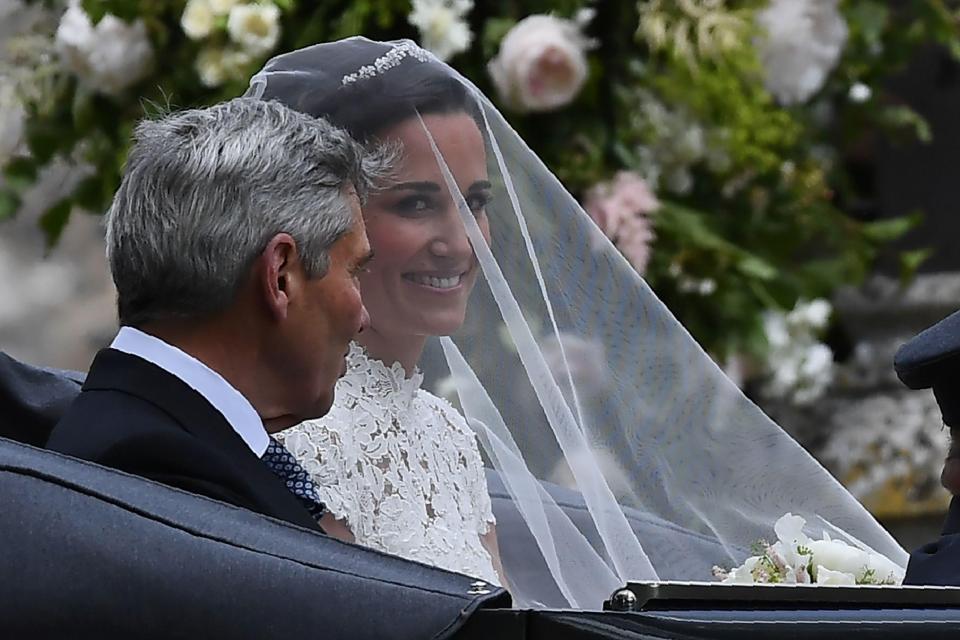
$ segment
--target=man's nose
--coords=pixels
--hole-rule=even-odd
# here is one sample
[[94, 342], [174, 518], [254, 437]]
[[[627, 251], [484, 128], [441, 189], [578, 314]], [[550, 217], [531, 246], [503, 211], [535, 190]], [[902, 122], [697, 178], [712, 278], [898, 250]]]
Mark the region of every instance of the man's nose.
[[361, 308], [360, 325], [358, 330], [358, 334], [362, 332], [370, 326], [370, 317], [366, 308], [365, 305], [361, 304]]

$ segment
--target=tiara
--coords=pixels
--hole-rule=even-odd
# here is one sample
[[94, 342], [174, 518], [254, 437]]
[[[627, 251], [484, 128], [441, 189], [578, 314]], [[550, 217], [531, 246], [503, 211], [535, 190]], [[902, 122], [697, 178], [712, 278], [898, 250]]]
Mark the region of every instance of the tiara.
[[342, 85], [348, 85], [362, 79], [371, 78], [383, 73], [392, 68], [398, 66], [403, 59], [409, 56], [414, 58], [421, 62], [429, 60], [429, 54], [413, 42], [405, 41], [396, 45], [383, 55], [375, 60], [371, 65], [362, 66], [357, 72], [342, 76]]

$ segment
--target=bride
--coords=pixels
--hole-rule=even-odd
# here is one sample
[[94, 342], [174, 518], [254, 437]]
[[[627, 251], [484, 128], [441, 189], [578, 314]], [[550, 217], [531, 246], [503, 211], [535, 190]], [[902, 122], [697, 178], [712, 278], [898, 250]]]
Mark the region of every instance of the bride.
[[[385, 49], [382, 45], [356, 40], [323, 45], [273, 59], [258, 78], [266, 78], [263, 99], [280, 99], [313, 115], [326, 117], [362, 141], [394, 147], [402, 161], [384, 186], [363, 204], [367, 234], [376, 259], [359, 276], [363, 298], [372, 321], [348, 353], [346, 373], [337, 385], [335, 405], [324, 419], [305, 422], [277, 436], [311, 475], [322, 501], [338, 522], [327, 532], [380, 550], [502, 584], [493, 515], [476, 437], [451, 404], [420, 387], [424, 376], [416, 368], [428, 336], [449, 335], [461, 328], [479, 267], [431, 144], [436, 144], [455, 177], [457, 192], [466, 202], [484, 237], [490, 238], [485, 208], [490, 196], [486, 155], [475, 108], [464, 86], [434, 65], [418, 65], [414, 78], [394, 74], [333, 89], [311, 75], [318, 61], [339, 80], [366, 51]], [[280, 73], [304, 74], [285, 83], [273, 81]], [[405, 91], [404, 104], [383, 99]], [[338, 67], [334, 61], [339, 55], [346, 66]]]
[[[805, 518], [811, 537], [826, 531], [905, 565], [907, 554], [849, 493], [725, 377], [486, 98], [452, 69], [408, 41], [381, 43], [353, 37], [277, 56], [252, 80], [248, 96], [278, 100], [307, 113], [329, 119], [365, 142], [395, 144], [402, 154], [398, 175], [363, 207], [375, 257], [360, 285], [373, 327], [351, 351], [331, 415], [289, 431], [285, 443], [312, 474], [328, 507], [357, 542], [495, 582], [501, 567], [516, 601], [522, 605], [594, 608], [627, 580], [709, 580], [713, 565], [730, 567], [745, 561], [755, 540], [771, 538], [774, 522], [787, 511]], [[449, 393], [458, 410], [437, 396]], [[499, 525], [495, 536], [490, 495]]]

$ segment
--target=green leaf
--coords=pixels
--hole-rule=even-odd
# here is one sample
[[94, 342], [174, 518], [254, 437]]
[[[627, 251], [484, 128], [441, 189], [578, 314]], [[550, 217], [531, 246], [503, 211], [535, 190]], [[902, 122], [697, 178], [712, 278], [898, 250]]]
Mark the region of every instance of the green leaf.
[[918, 113], [909, 107], [901, 105], [884, 108], [880, 114], [880, 119], [881, 123], [892, 128], [912, 130], [913, 135], [921, 142], [928, 143], [932, 140], [932, 132], [929, 123]]
[[7, 187], [22, 192], [31, 187], [36, 182], [37, 174], [37, 165], [31, 158], [19, 157], [8, 162], [4, 168], [5, 183]]
[[40, 122], [33, 126], [27, 126], [26, 140], [29, 148], [35, 160], [41, 164], [45, 164], [50, 161], [59, 149], [61, 141], [59, 133], [54, 127], [44, 123]]
[[0, 221], [14, 217], [19, 209], [21, 202], [20, 196], [13, 189], [0, 189]]
[[875, 242], [882, 243], [890, 242], [899, 238], [919, 224], [923, 218], [923, 214], [918, 211], [908, 215], [872, 222], [864, 223], [861, 228], [864, 237]]
[[933, 255], [935, 250], [928, 248], [914, 250], [902, 252], [899, 256], [900, 276], [901, 282], [906, 283], [913, 279], [919, 268], [929, 257]]
[[738, 252], [737, 268], [744, 274], [762, 280], [772, 280], [776, 278], [779, 272], [773, 265], [757, 256], [742, 250]]
[[99, 213], [103, 211], [105, 207], [105, 203], [109, 200], [109, 195], [105, 195], [105, 188], [104, 181], [99, 174], [88, 177], [82, 180], [75, 188], [73, 194], [73, 199], [76, 205], [89, 211]]
[[95, 109], [94, 102], [95, 94], [91, 91], [82, 87], [78, 87], [74, 94], [72, 106], [72, 117], [74, 126], [78, 129], [83, 130], [89, 130], [95, 122]]
[[47, 250], [56, 246], [69, 219], [72, 207], [72, 202], [68, 199], [63, 199], [52, 206], [40, 217], [39, 224], [45, 235]]

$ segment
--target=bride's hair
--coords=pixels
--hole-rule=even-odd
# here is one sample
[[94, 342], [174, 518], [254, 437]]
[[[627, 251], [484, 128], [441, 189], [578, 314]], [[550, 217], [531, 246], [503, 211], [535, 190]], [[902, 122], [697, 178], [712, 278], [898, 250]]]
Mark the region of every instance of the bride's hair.
[[360, 142], [368, 142], [392, 127], [416, 115], [468, 113], [484, 131], [480, 106], [460, 79], [451, 74], [450, 68], [432, 57], [402, 56], [390, 69], [391, 73], [374, 72], [365, 75], [359, 74], [358, 59], [372, 65], [397, 49], [396, 45], [370, 41], [362, 38], [351, 39], [319, 45], [281, 55], [270, 61], [261, 73], [269, 75], [269, 82], [258, 82], [259, 74], [252, 79], [247, 95], [254, 94], [264, 100], [277, 100], [289, 107], [315, 117], [322, 117], [347, 131]]

